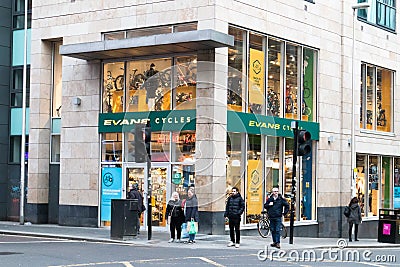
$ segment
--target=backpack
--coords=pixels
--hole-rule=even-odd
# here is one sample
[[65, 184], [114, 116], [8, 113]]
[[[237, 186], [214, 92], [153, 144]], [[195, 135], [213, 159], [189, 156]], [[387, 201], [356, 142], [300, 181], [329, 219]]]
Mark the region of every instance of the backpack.
[[346, 218], [347, 216], [347, 219], [350, 215], [351, 211], [349, 206], [346, 206], [344, 210], [344, 213], [343, 213]]

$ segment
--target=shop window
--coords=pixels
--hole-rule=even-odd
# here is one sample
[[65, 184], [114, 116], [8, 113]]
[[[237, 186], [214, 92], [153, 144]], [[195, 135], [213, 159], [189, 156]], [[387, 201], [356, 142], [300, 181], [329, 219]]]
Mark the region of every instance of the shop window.
[[59, 52], [59, 49], [61, 44], [60, 42], [58, 43], [54, 43], [52, 49], [53, 58], [52, 71], [52, 96], [51, 94], [52, 100], [52, 116], [53, 118], [57, 117], [61, 117], [62, 99], [62, 57]]
[[250, 135], [249, 133], [248, 138], [247, 161], [247, 182], [245, 187], [241, 186], [240, 192], [245, 192], [244, 198], [246, 205], [246, 214], [245, 212], [246, 219], [246, 223], [256, 223], [263, 208], [262, 202], [264, 204], [263, 193], [263, 168], [264, 164], [261, 158], [261, 135]]
[[190, 56], [186, 57], [176, 57], [175, 64], [172, 70], [173, 78], [173, 90], [175, 97], [175, 107], [180, 110], [185, 109], [196, 109], [196, 92], [197, 70], [197, 56]]
[[177, 162], [181, 162], [187, 165], [194, 164], [195, 157], [196, 135], [194, 131], [185, 131], [181, 132], [173, 132], [172, 135], [172, 149], [173, 153], [172, 157], [172, 161]]
[[392, 31], [396, 30], [396, 0], [358, 0], [359, 3], [369, 2], [370, 6], [368, 9], [359, 9], [357, 14], [359, 19], [363, 20], [376, 25], [382, 28]]
[[379, 191], [382, 190], [381, 178], [382, 179], [386, 179], [384, 177], [382, 178], [381, 163], [382, 158], [377, 156], [367, 155], [357, 155], [357, 160], [356, 162], [357, 166], [356, 191], [356, 195], [359, 200], [360, 205], [363, 216], [378, 216], [378, 211], [380, 207], [381, 197], [382, 192]]
[[264, 93], [265, 71], [265, 53], [263, 49], [264, 37], [256, 34], [250, 33], [249, 40], [249, 56], [248, 85], [249, 97], [248, 95], [249, 103], [249, 112], [257, 114], [262, 114], [264, 109]]
[[281, 66], [283, 62], [282, 61], [283, 57], [282, 56], [283, 42], [274, 39], [268, 38], [268, 79], [267, 102], [267, 115], [279, 117], [280, 116], [281, 90], [281, 74], [282, 70]]
[[171, 136], [170, 132], [154, 132], [152, 133], [151, 152], [152, 150], [151, 158], [153, 162], [168, 162], [170, 159], [170, 144], [171, 146], [170, 137]]
[[122, 134], [120, 133], [106, 133], [102, 135], [102, 144], [101, 148], [102, 158], [101, 156], [102, 162], [121, 162], [122, 160]]
[[361, 103], [360, 118], [360, 127], [364, 129], [374, 130], [387, 132], [391, 131], [392, 102], [393, 82], [393, 72], [389, 70], [365, 64], [362, 64], [361, 68], [360, 105]]
[[[284, 181], [283, 190], [280, 190], [280, 191], [284, 197], [288, 200], [289, 204], [291, 204], [291, 199], [292, 193], [291, 195], [292, 187], [293, 163], [294, 142], [294, 140], [289, 138], [285, 138], [285, 144], [284, 142], [285, 147], [284, 158]], [[298, 218], [298, 209], [296, 209], [295, 218], [296, 221]], [[285, 218], [285, 222], [289, 219]]]
[[124, 107], [123, 108], [124, 98], [124, 62], [116, 62], [114, 63], [110, 63], [104, 64], [104, 68], [103, 77], [104, 80], [103, 85], [103, 95], [102, 99], [103, 99], [102, 103], [104, 113], [113, 113], [122, 112]]
[[272, 193], [272, 188], [279, 185], [280, 167], [281, 167], [279, 155], [280, 154], [279, 141], [279, 137], [273, 137], [267, 136], [266, 147], [267, 148], [265, 160], [266, 169], [265, 180], [265, 193], [264, 202], [268, 196]]
[[195, 188], [195, 169], [194, 165], [180, 164], [173, 164], [172, 167], [171, 188], [172, 193], [173, 192], [175, 191], [179, 193], [180, 199], [186, 199], [187, 197], [187, 192], [189, 188]]
[[243, 171], [243, 165], [242, 150], [244, 149], [244, 145], [242, 142], [242, 134], [238, 133], [233, 133], [229, 132], [227, 135], [227, 175], [226, 186], [229, 192], [233, 186], [234, 187], [241, 188], [241, 182], [244, 174]]
[[293, 45], [289, 44], [286, 44], [286, 56], [285, 60], [286, 72], [286, 78], [285, 101], [285, 118], [297, 119], [298, 115], [298, 99], [299, 77], [299, 54], [300, 50], [298, 46]]
[[310, 49], [304, 48], [303, 51], [303, 80], [302, 95], [301, 93], [302, 98], [301, 111], [302, 116], [302, 120], [309, 121], [314, 121], [314, 105], [316, 82], [315, 83], [316, 65], [316, 52]]
[[393, 188], [393, 208], [395, 209], [399, 209], [400, 207], [400, 158], [396, 158], [394, 159], [394, 163]]
[[136, 61], [129, 61], [127, 64], [127, 72], [125, 76], [128, 78], [125, 85], [129, 92], [127, 102], [126, 104], [128, 112], [147, 111], [152, 111], [171, 110], [171, 58], [163, 58], [161, 59], [156, 59]]
[[389, 157], [382, 157], [382, 161], [381, 180], [381, 202], [380, 207], [389, 209], [392, 205], [391, 198], [392, 192], [391, 187], [392, 189], [391, 182], [392, 173], [391, 170], [391, 158]]
[[242, 72], [247, 68], [243, 68], [244, 62], [245, 61], [243, 56], [244, 52], [244, 46], [246, 38], [246, 31], [232, 27], [229, 27], [229, 35], [234, 36], [234, 47], [228, 49], [228, 70], [227, 93], [227, 99], [228, 109], [236, 111], [242, 111], [243, 90], [245, 86], [245, 83], [243, 83], [243, 76], [246, 75]]

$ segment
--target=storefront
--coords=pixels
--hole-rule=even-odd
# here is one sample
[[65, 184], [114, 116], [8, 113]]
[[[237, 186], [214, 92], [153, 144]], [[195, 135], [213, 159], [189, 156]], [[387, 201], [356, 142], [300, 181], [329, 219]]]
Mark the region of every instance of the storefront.
[[[299, 127], [310, 131], [314, 141], [319, 141], [319, 127], [315, 115], [317, 51], [297, 44], [236, 28], [230, 27], [229, 34], [234, 36], [234, 45], [229, 48], [228, 66], [217, 66], [214, 71], [218, 75], [224, 75], [225, 85], [214, 82], [213, 86], [225, 89], [226, 101], [222, 102], [218, 97], [200, 94], [204, 77], [198, 74], [198, 68], [209, 76], [210, 71], [216, 63], [200, 61], [204, 57], [201, 51], [187, 51], [183, 53], [152, 55], [144, 57], [120, 59], [105, 50], [102, 62], [102, 74], [101, 105], [98, 124], [98, 132], [101, 136], [100, 145], [101, 156], [100, 225], [108, 225], [110, 218], [110, 203], [112, 198], [125, 198], [131, 184], [137, 182], [147, 201], [152, 201], [152, 225], [166, 227], [165, 208], [172, 192], [177, 191], [183, 199], [189, 186], [195, 186], [198, 195], [211, 194], [214, 200], [223, 203], [230, 188], [237, 185], [246, 201], [246, 209], [242, 223], [251, 225], [257, 222], [265, 200], [273, 186], [279, 186], [283, 195], [290, 200], [292, 177], [293, 133], [290, 125], [293, 120], [299, 120]], [[298, 183], [296, 221], [316, 221], [316, 142], [313, 142], [312, 153], [300, 161], [297, 175]], [[203, 126], [202, 120], [207, 112], [207, 107], [204, 103], [213, 101], [225, 109], [226, 126], [222, 130], [226, 137], [222, 143], [217, 141], [211, 128], [206, 128], [205, 132], [197, 128]], [[135, 143], [135, 126], [147, 124], [151, 125], [151, 180], [147, 179], [147, 164], [137, 158]], [[104, 34], [105, 42], [123, 41], [162, 32], [162, 28]], [[199, 173], [208, 173], [211, 168], [217, 168], [223, 179], [218, 187], [211, 186], [207, 175], [198, 180]], [[73, 48], [65, 46], [60, 49], [65, 54], [80, 58], [98, 57], [99, 52], [72, 53]], [[197, 142], [199, 133], [207, 138], [209, 145], [204, 145], [204, 140]], [[110, 176], [116, 182], [117, 188], [110, 189]], [[189, 25], [187, 34], [197, 33]], [[207, 212], [208, 202], [203, 200], [203, 209]], [[143, 225], [147, 225], [146, 213], [142, 219]], [[217, 153], [221, 156], [220, 163], [216, 163]], [[151, 200], [147, 198], [149, 189], [152, 190]], [[160, 45], [160, 50], [166, 49]]]

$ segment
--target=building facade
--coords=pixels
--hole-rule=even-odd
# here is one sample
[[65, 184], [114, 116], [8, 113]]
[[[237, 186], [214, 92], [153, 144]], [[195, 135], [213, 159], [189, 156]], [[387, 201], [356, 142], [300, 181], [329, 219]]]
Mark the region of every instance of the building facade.
[[[297, 167], [295, 235], [339, 237], [348, 230], [342, 211], [353, 195], [360, 199], [365, 223], [361, 229], [361, 236], [375, 236], [379, 208], [398, 208], [399, 169], [400, 159], [398, 129], [399, 122], [396, 72], [398, 68], [395, 1], [370, 0], [368, 9], [357, 9], [353, 17], [353, 0], [343, 0], [333, 4], [322, 1], [237, 1], [233, 0], [197, 1], [134, 1], [82, 1], [34, 3], [32, 14], [29, 150], [26, 214], [27, 220], [37, 223], [57, 223], [61, 225], [106, 226], [110, 221], [110, 202], [112, 198], [125, 198], [131, 184], [137, 183], [152, 206], [152, 226], [166, 228], [165, 207], [172, 192], [177, 190], [183, 198], [189, 186], [194, 186], [200, 205], [200, 232], [214, 234], [223, 233], [225, 229], [223, 215], [227, 191], [234, 186], [238, 187], [247, 205], [242, 219], [243, 229], [254, 229], [266, 197], [276, 184], [285, 196], [291, 199], [294, 142], [291, 122], [298, 121], [299, 127], [311, 132], [312, 152], [299, 159]], [[147, 164], [144, 153], [140, 153], [138, 125], [151, 125], [151, 166]], [[148, 223], [144, 215], [143, 228]]]
[[[2, 174], [0, 181], [2, 192], [0, 200], [0, 216], [2, 220], [18, 220], [19, 216], [21, 191], [20, 188], [21, 174], [21, 152], [22, 130], [23, 85], [24, 59], [24, 45], [25, 33], [27, 37], [26, 70], [28, 79], [27, 80], [26, 92], [29, 99], [30, 47], [31, 16], [32, 6], [31, 1], [27, 1], [27, 29], [25, 30], [25, 1], [21, 0], [8, 0], [0, 2], [0, 9], [1, 15], [0, 24], [1, 34], [0, 53], [1, 57], [0, 62], [1, 73], [0, 80], [0, 84], [2, 95], [0, 102], [0, 145], [2, 153], [0, 160], [0, 170]], [[28, 131], [27, 129], [25, 141], [26, 152], [28, 152]], [[29, 114], [29, 101], [26, 100], [27, 114]], [[28, 158], [28, 153], [25, 153], [25, 164]], [[26, 165], [25, 171], [27, 174], [27, 163]], [[29, 129], [29, 121], [27, 126]]]

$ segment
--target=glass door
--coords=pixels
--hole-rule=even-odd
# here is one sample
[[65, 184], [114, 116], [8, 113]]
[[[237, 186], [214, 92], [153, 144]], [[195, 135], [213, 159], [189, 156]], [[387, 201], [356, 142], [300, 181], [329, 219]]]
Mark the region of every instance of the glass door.
[[166, 208], [169, 198], [169, 188], [167, 187], [168, 177], [170, 177], [170, 173], [169, 166], [163, 165], [153, 165], [151, 169], [151, 181], [152, 193], [151, 197], [152, 211], [152, 226], [160, 226], [164, 227], [167, 226], [165, 216]]
[[[166, 206], [170, 197], [170, 187], [168, 186], [170, 174], [169, 164], [154, 164], [153, 162], [151, 169], [151, 184], [152, 192], [151, 190], [152, 218], [152, 226], [167, 227], [165, 216]], [[144, 198], [144, 204], [146, 207], [146, 211], [141, 214], [141, 226], [147, 227], [147, 221], [148, 203], [149, 199], [148, 190], [149, 185], [147, 177], [147, 168], [144, 166], [137, 166], [129, 165], [125, 168], [126, 186], [126, 195], [127, 195], [132, 185], [136, 183], [139, 185], [139, 190], [142, 194]]]
[[[147, 201], [146, 202], [147, 190], [147, 183], [145, 178], [146, 174], [145, 172], [145, 168], [141, 167], [127, 167], [126, 170], [126, 199], [128, 196], [128, 194], [133, 184], [138, 184], [138, 191], [143, 195], [144, 201], [144, 205], [146, 205]], [[142, 213], [141, 216], [140, 221], [140, 225], [144, 227], [145, 223], [146, 213]]]

